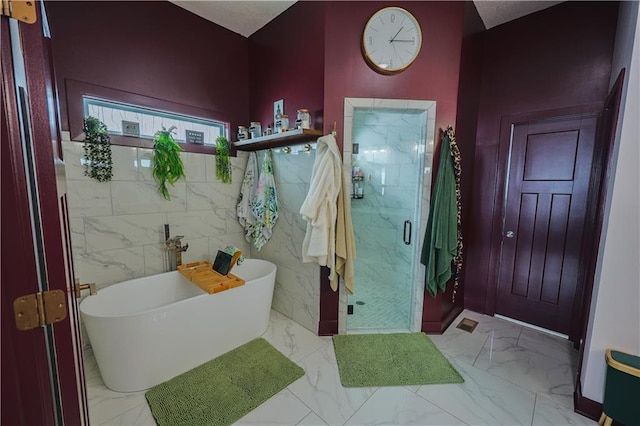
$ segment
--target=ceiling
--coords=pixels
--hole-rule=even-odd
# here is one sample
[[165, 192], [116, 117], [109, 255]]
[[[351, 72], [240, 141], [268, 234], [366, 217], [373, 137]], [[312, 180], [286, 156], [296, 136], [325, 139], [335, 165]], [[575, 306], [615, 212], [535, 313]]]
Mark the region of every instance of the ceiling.
[[[261, 28], [296, 2], [295, 0], [258, 0], [244, 1], [240, 0], [202, 1], [169, 0], [173, 3], [193, 13], [243, 36], [248, 37]], [[477, 10], [487, 29], [549, 7], [562, 2], [560, 1], [525, 0], [521, 1], [474, 0]]]

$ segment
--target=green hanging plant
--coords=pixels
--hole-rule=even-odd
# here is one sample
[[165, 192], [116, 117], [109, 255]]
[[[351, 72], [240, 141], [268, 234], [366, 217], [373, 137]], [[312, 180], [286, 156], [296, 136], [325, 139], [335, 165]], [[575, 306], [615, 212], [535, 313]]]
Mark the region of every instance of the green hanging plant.
[[232, 183], [232, 170], [230, 161], [229, 157], [230, 153], [230, 145], [228, 140], [225, 136], [221, 136], [216, 139], [216, 177], [224, 183]]
[[106, 125], [95, 117], [89, 116], [84, 119], [83, 131], [85, 135], [83, 148], [86, 161], [84, 174], [101, 182], [107, 182], [111, 180], [113, 175], [112, 168], [112, 156], [110, 138]]
[[158, 184], [158, 191], [162, 194], [165, 199], [170, 200], [170, 195], [166, 183], [173, 185], [182, 177], [185, 177], [183, 162], [180, 157], [180, 153], [183, 149], [179, 145], [173, 138], [172, 133], [176, 127], [172, 126], [168, 130], [164, 129], [157, 132], [154, 137], [154, 152], [152, 164], [152, 170], [153, 176]]

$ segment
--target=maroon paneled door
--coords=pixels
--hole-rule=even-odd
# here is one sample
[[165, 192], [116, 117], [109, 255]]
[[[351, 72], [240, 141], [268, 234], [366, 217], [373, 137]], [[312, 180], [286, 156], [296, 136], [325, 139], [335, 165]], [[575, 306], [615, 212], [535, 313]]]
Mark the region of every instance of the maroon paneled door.
[[[1, 350], [2, 377], [1, 384], [2, 401], [0, 415], [2, 425], [88, 425], [86, 393], [83, 373], [78, 314], [74, 288], [66, 209], [66, 196], [58, 187], [57, 177], [65, 178], [55, 171], [63, 167], [60, 154], [56, 91], [46, 17], [38, 1], [37, 23], [26, 24], [4, 16], [0, 17], [0, 43], [2, 58], [0, 68], [1, 180], [1, 217], [2, 233], [1, 288], [2, 335]], [[62, 322], [19, 331], [14, 318], [14, 300], [29, 295], [53, 290], [65, 292], [68, 313]]]
[[578, 285], [578, 269], [594, 148], [596, 116], [568, 117], [516, 123], [511, 124], [511, 141], [503, 225], [496, 306], [496, 313], [565, 334], [570, 334], [571, 318]]

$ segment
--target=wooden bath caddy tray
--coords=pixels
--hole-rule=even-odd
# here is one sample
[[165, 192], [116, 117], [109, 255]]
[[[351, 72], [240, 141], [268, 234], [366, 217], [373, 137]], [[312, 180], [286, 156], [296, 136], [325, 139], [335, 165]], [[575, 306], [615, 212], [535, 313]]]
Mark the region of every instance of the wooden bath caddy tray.
[[[231, 288], [240, 286], [245, 284], [244, 280], [230, 273], [225, 276], [212, 269], [212, 263], [208, 261], [200, 261], [178, 266], [177, 268], [180, 273], [203, 290], [211, 294], [220, 292]], [[232, 265], [238, 260], [234, 258]]]

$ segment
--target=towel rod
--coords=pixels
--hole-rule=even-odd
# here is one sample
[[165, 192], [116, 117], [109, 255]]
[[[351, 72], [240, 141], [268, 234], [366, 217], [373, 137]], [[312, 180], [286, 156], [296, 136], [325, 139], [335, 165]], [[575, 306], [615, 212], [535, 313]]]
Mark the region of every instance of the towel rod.
[[286, 154], [297, 154], [301, 152], [309, 152], [316, 149], [316, 143], [305, 143], [307, 144], [291, 146], [286, 146], [282, 148], [282, 152]]

